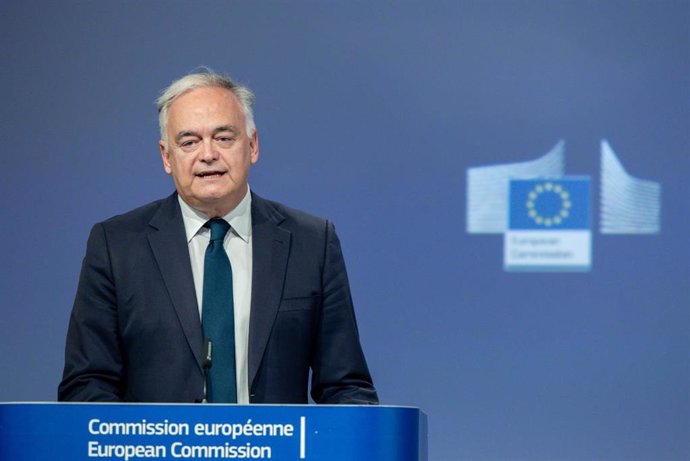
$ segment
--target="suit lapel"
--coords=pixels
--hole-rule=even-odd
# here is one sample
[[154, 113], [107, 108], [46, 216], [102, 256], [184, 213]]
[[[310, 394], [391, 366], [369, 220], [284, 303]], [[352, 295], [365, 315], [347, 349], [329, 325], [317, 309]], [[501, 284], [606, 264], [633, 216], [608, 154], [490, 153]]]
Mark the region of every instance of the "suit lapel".
[[250, 392], [264, 353], [275, 320], [282, 295], [289, 252], [291, 235], [289, 231], [278, 226], [285, 219], [269, 203], [254, 194], [252, 200], [252, 250], [253, 254], [252, 293], [249, 333], [248, 376]]
[[157, 230], [149, 234], [149, 242], [173, 305], [189, 345], [201, 370], [202, 361], [202, 334], [188, 248], [186, 244], [186, 236], [182, 217], [176, 193], [163, 202], [161, 206], [148, 224]]

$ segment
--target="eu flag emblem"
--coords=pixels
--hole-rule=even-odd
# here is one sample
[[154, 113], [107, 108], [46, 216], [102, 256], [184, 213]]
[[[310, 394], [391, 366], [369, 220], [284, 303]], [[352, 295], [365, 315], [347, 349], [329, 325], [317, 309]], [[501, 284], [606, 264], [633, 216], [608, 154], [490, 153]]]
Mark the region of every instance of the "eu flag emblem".
[[588, 271], [591, 266], [590, 193], [591, 181], [589, 177], [561, 177], [524, 180], [511, 179], [509, 188], [508, 227], [504, 235], [504, 267], [510, 271]]
[[590, 185], [591, 181], [589, 177], [564, 177], [552, 179], [547, 178], [524, 180], [511, 180], [510, 187], [509, 230], [578, 230], [590, 229]]

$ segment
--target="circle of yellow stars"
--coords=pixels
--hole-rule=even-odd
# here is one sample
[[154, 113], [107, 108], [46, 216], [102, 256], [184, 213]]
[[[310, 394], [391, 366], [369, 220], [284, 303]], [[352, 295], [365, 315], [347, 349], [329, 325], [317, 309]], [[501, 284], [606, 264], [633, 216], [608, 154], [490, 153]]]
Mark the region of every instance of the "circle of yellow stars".
[[[529, 216], [536, 224], [548, 227], [561, 224], [563, 220], [569, 216], [572, 204], [570, 200], [570, 195], [561, 185], [550, 182], [536, 185], [533, 190], [529, 192], [526, 204]], [[548, 193], [552, 193], [558, 195], [561, 201], [561, 206], [559, 211], [555, 214], [551, 216], [544, 216], [539, 213], [536, 208], [536, 202], [541, 195]]]

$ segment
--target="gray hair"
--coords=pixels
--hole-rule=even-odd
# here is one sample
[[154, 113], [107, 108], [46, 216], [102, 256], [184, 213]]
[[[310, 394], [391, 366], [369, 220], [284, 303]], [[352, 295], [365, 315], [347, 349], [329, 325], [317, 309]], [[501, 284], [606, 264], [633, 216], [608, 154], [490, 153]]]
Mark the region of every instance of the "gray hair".
[[156, 101], [159, 117], [160, 135], [167, 150], [168, 144], [167, 133], [168, 111], [170, 107], [177, 98], [188, 92], [198, 88], [212, 88], [216, 87], [226, 89], [232, 92], [237, 98], [242, 108], [245, 118], [246, 131], [248, 136], [252, 136], [256, 129], [253, 112], [253, 108], [254, 94], [248, 88], [233, 81], [228, 75], [216, 73], [209, 69], [204, 69], [204, 71], [189, 74], [173, 82], [162, 92], [160, 97]]

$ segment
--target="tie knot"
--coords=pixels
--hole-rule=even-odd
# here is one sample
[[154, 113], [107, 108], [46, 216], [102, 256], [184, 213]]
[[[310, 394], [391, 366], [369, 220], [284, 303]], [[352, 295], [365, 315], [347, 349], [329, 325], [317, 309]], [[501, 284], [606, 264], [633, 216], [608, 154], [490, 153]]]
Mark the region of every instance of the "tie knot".
[[211, 231], [211, 241], [222, 241], [230, 228], [230, 224], [223, 219], [215, 218], [208, 221], [207, 224]]

